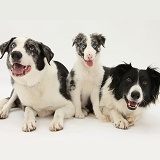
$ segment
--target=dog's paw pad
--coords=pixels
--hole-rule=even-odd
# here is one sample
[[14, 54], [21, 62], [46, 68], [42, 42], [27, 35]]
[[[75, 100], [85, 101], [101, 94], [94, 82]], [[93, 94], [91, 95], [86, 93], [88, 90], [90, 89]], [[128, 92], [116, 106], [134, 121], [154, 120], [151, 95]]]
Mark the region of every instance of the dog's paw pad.
[[50, 131], [59, 131], [63, 129], [63, 125], [57, 122], [54, 122], [52, 125], [52, 122], [49, 128]]
[[115, 127], [121, 129], [128, 129], [129, 124], [127, 120], [123, 119], [120, 120], [115, 122], [114, 123]]
[[30, 132], [36, 129], [36, 125], [35, 121], [32, 121], [28, 122], [24, 122], [22, 130], [25, 132]]

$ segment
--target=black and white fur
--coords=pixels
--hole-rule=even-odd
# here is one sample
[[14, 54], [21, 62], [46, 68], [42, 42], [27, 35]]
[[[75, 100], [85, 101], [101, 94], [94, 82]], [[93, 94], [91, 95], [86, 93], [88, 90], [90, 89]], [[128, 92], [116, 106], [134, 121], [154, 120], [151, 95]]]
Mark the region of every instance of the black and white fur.
[[101, 85], [103, 79], [104, 71], [103, 67], [100, 61], [100, 54], [101, 46], [105, 47], [104, 46], [105, 42], [105, 37], [100, 34], [92, 34], [88, 36], [84, 35], [83, 33], [79, 33], [75, 38], [73, 41], [73, 45], [77, 46], [76, 47], [77, 55], [77, 60], [75, 63], [73, 68], [70, 73], [68, 77], [68, 90], [70, 91], [71, 97], [73, 104], [75, 107], [75, 117], [80, 118], [84, 118], [88, 113], [86, 112], [86, 108], [89, 102], [91, 102], [95, 114], [98, 119], [103, 119], [104, 117], [101, 112], [99, 106], [99, 93]]
[[52, 131], [57, 131], [63, 129], [63, 124], [64, 118], [69, 118], [74, 116], [75, 110], [66, 89], [66, 79], [68, 75], [68, 71], [64, 65], [59, 62], [55, 61], [51, 61], [54, 55], [50, 48], [40, 42], [30, 39], [17, 37], [19, 38], [13, 38], [7, 42], [3, 43], [0, 47], [1, 54], [2, 54], [1, 58], [4, 56], [5, 52], [8, 52], [7, 59], [7, 66], [10, 73], [13, 87], [13, 91], [10, 98], [0, 101], [0, 118], [7, 118], [9, 113], [10, 109], [16, 105], [24, 107], [25, 110], [24, 115], [23, 131], [28, 132], [36, 129], [36, 123], [35, 116], [45, 116], [52, 115], [54, 112], [54, 117], [50, 125], [49, 129]]
[[131, 64], [121, 64], [111, 69], [107, 68], [110, 72], [110, 74], [101, 90], [101, 95], [100, 108], [102, 109], [102, 113], [111, 121], [114, 123], [115, 127], [123, 129], [127, 129], [129, 126], [134, 125], [135, 121], [139, 118], [143, 110], [149, 105], [157, 100], [159, 94], [160, 78], [160, 73], [153, 68], [149, 67], [145, 70], [138, 69], [131, 66]]

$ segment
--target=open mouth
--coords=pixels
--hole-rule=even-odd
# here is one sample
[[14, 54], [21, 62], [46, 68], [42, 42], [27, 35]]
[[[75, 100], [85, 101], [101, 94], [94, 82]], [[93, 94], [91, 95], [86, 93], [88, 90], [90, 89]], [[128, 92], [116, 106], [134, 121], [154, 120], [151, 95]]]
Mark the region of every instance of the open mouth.
[[85, 60], [85, 61], [87, 65], [87, 66], [92, 67], [93, 65], [93, 61], [91, 60]]
[[125, 100], [127, 104], [128, 109], [133, 110], [135, 110], [139, 105], [140, 104], [133, 101], [129, 101], [125, 95]]
[[12, 66], [11, 71], [14, 77], [15, 76], [23, 76], [27, 74], [31, 69], [31, 66], [29, 65], [25, 66], [21, 64], [17, 63], [14, 63]]

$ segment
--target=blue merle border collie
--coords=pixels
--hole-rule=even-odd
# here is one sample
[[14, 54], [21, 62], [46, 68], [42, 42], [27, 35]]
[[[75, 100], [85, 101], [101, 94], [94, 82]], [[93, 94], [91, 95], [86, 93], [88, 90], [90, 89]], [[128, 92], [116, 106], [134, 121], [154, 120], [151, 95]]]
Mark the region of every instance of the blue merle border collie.
[[0, 118], [3, 119], [8, 117], [9, 112], [12, 107], [19, 106], [23, 107], [25, 111], [24, 116], [23, 131], [28, 132], [36, 129], [36, 122], [35, 118], [37, 115], [42, 117], [54, 114], [54, 116], [49, 128], [52, 131], [57, 131], [63, 129], [64, 118], [69, 118], [75, 115], [75, 109], [71, 101], [66, 88], [66, 79], [68, 75], [68, 71], [64, 65], [59, 62], [55, 61], [51, 61], [54, 55], [50, 48], [42, 43], [32, 39], [24, 38], [16, 37], [18, 38], [13, 38], [7, 42], [3, 43], [0, 47], [1, 54], [2, 54], [1, 58], [4, 56], [5, 52], [8, 52], [7, 59], [7, 66], [11, 77], [13, 89], [12, 93], [9, 99], [5, 99], [0, 101]]
[[115, 127], [122, 129], [127, 129], [129, 126], [134, 125], [135, 121], [138, 120], [143, 110], [152, 103], [154, 104], [155, 103], [157, 99], [159, 94], [160, 80], [160, 73], [154, 68], [149, 67], [145, 70], [135, 68], [130, 64], [121, 64], [113, 68], [107, 68], [105, 69], [107, 74], [105, 74], [104, 78], [103, 86], [101, 90], [101, 94], [100, 107], [102, 111], [102, 112], [106, 117], [108, 120], [114, 123]]
[[73, 104], [75, 107], [75, 117], [78, 118], [83, 118], [88, 115], [88, 106], [93, 106], [93, 110], [95, 114], [98, 119], [104, 119], [104, 115], [102, 115], [102, 114], [99, 107], [99, 93], [104, 74], [104, 70], [102, 65], [100, 61], [100, 54], [101, 46], [105, 47], [104, 46], [105, 42], [105, 38], [104, 36], [100, 34], [94, 33], [88, 36], [82, 33], [79, 33], [75, 38], [73, 41], [73, 46], [75, 45], [77, 53], [77, 60], [74, 65], [68, 77], [68, 89], [70, 93]]

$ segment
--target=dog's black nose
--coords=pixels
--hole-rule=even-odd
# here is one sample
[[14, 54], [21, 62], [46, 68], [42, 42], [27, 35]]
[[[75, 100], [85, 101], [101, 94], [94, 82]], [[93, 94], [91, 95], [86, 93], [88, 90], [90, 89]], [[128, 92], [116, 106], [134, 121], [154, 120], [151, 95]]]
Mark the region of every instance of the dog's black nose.
[[11, 54], [12, 59], [16, 61], [21, 59], [22, 57], [22, 53], [18, 51], [13, 51]]
[[138, 91], [134, 91], [131, 93], [131, 97], [135, 100], [139, 99], [140, 97], [140, 93]]

